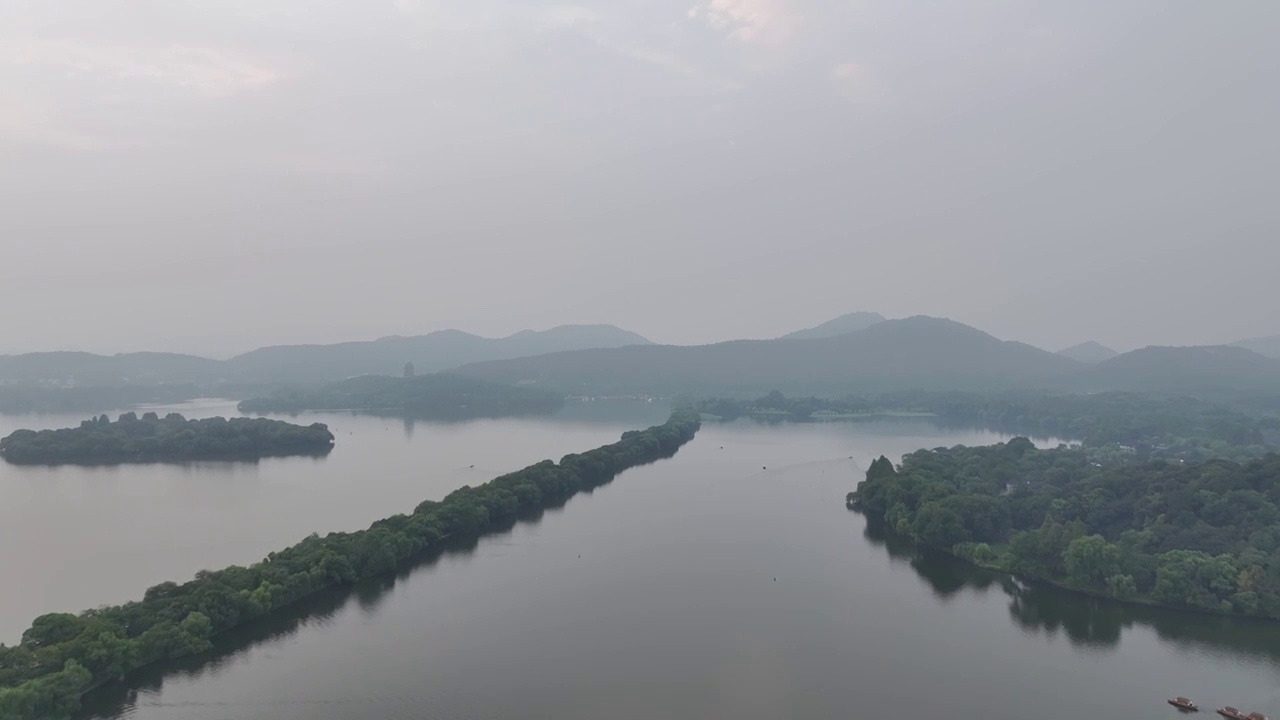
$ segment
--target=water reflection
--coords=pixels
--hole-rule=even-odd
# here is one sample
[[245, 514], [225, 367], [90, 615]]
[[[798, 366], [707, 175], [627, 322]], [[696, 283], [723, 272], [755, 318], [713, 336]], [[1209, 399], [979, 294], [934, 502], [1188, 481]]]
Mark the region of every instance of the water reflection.
[[[665, 410], [654, 403], [597, 405], [587, 408], [566, 408], [566, 418], [486, 420], [461, 423], [428, 423], [345, 414], [310, 414], [299, 421], [326, 423], [338, 440], [326, 457], [268, 458], [253, 462], [204, 461], [175, 464], [89, 466], [17, 466], [0, 462], [0, 582], [0, 642], [15, 643], [35, 616], [54, 611], [77, 612], [87, 607], [128, 602], [159, 582], [188, 578], [201, 569], [251, 563], [314, 532], [347, 531], [366, 528], [374, 520], [411, 509], [424, 499], [438, 499], [461, 486], [477, 484], [532, 463], [616, 441], [622, 432], [665, 420]], [[0, 436], [22, 427], [40, 429], [75, 426], [80, 414], [0, 417]], [[190, 418], [237, 415], [234, 402], [223, 400], [157, 408], [156, 412], [179, 412]], [[591, 413], [628, 417], [615, 422], [592, 420]]]
[[[107, 684], [85, 695], [78, 718], [119, 717], [128, 716], [137, 703], [139, 693], [159, 693], [166, 679], [189, 679], [219, 672], [251, 654], [256, 647], [291, 636], [306, 626], [325, 627], [360, 591], [370, 592], [360, 587], [348, 587], [318, 593], [289, 610], [276, 613], [269, 618], [234, 629], [216, 637], [214, 651], [143, 668], [130, 674], [124, 682]], [[384, 596], [394, 583], [394, 577], [369, 581], [375, 595]]]
[[519, 517], [497, 526], [488, 534], [453, 538], [391, 575], [367, 579], [353, 585], [325, 590], [261, 619], [232, 629], [214, 638], [214, 649], [210, 652], [144, 667], [132, 673], [122, 682], [107, 684], [92, 691], [83, 698], [81, 711], [75, 717], [80, 720], [129, 717], [137, 705], [140, 692], [155, 696], [162, 690], [166, 680], [185, 680], [218, 675], [225, 669], [247, 659], [259, 648], [294, 636], [304, 629], [330, 627], [346, 608], [355, 606], [366, 619], [375, 617], [393, 593], [397, 584], [419, 570], [449, 558], [465, 559], [474, 555], [484, 540], [507, 532], [521, 524], [536, 525], [548, 516], [555, 516], [574, 500], [570, 498], [557, 504], [526, 512]]
[[939, 600], [949, 601], [968, 591], [984, 596], [995, 586], [1007, 596], [1009, 617], [1024, 633], [1052, 638], [1064, 637], [1076, 648], [1093, 651], [1112, 651], [1118, 648], [1126, 630], [1137, 627], [1151, 628], [1161, 640], [1191, 651], [1247, 656], [1280, 667], [1280, 623], [1200, 614], [1170, 609], [1129, 604], [1069, 591], [1044, 583], [1027, 583], [1003, 574], [982, 570], [948, 555], [920, 547], [890, 531], [883, 519], [867, 516], [863, 537], [871, 544], [884, 550], [894, 563], [910, 566]]
[[1019, 585], [1015, 582], [1010, 592], [1009, 612], [1012, 619], [1027, 633], [1044, 635], [1050, 637], [1063, 633], [1075, 646], [1098, 649], [1113, 648], [1119, 645], [1123, 631], [1135, 622], [1128, 613], [1128, 609], [1119, 604], [1106, 602], [1087, 595], [1066, 592], [1046, 585]]
[[239, 466], [254, 466], [268, 460], [287, 458], [295, 458], [319, 462], [325, 460], [334, 449], [330, 447], [304, 450], [290, 450], [241, 456], [230, 455], [196, 460], [181, 460], [163, 459], [139, 461], [99, 462], [64, 461], [45, 463], [10, 463], [11, 467], [22, 470], [55, 470], [59, 468], [79, 468], [95, 471], [105, 475], [131, 471], [141, 467], [156, 467], [171, 468], [181, 471], [209, 471], [217, 473], [234, 473]]
[[[864, 515], [865, 521], [863, 536], [870, 545], [883, 548], [893, 561], [899, 563], [909, 563], [915, 559], [919, 553], [917, 548], [910, 541], [890, 532], [884, 519], [874, 515]], [[858, 511], [850, 509], [850, 514], [863, 514]]]
[[911, 541], [893, 533], [883, 519], [872, 515], [867, 515], [863, 536], [871, 545], [883, 548], [894, 562], [910, 566], [930, 589], [935, 598], [945, 602], [951, 600], [967, 589], [984, 594], [990, 586], [1002, 582], [999, 575], [982, 571], [955, 561], [947, 555], [914, 545]]

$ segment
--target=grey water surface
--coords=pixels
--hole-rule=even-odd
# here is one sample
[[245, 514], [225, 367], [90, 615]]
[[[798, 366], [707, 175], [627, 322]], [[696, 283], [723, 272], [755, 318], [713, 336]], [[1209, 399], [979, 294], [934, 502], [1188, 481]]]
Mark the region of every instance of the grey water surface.
[[[214, 654], [145, 670], [87, 696], [84, 717], [147, 720], [336, 720], [342, 718], [867, 718], [900, 715], [923, 718], [1173, 718], [1164, 698], [1185, 693], [1205, 706], [1224, 704], [1280, 715], [1280, 626], [1126, 606], [1018, 583], [916, 550], [842, 504], [867, 463], [882, 453], [894, 459], [919, 447], [998, 442], [996, 433], [939, 428], [922, 418], [867, 422], [707, 424], [674, 458], [628, 471], [609, 484], [501, 533], [459, 546], [400, 575], [325, 594], [284, 613], [220, 637]], [[50, 519], [68, 538], [52, 573], [12, 559], [23, 553], [4, 542], [6, 574], [27, 572], [27, 583], [61, 580], [41, 596], [5, 583], [5, 628], [9, 636], [37, 609], [68, 609], [137, 597], [146, 585], [230, 562], [247, 562], [312, 530], [349, 529], [535, 460], [598, 446], [625, 430], [660, 421], [666, 408], [635, 404], [621, 409], [569, 408], [567, 416], [440, 425], [328, 414], [340, 444], [327, 460], [276, 459], [245, 467], [204, 466], [3, 471], [4, 493], [26, 484], [28, 514], [56, 514], [59, 501], [89, 525]], [[16, 618], [10, 598], [20, 598], [27, 612]], [[5, 526], [20, 515], [4, 502]]]

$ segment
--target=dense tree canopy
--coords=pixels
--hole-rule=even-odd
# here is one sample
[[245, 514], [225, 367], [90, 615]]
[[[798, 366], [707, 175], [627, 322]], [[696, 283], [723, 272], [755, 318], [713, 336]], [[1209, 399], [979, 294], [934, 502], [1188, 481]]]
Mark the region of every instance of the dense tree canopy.
[[531, 388], [507, 385], [446, 373], [398, 377], [368, 375], [352, 378], [313, 389], [288, 389], [270, 396], [242, 401], [238, 408], [243, 412], [260, 413], [342, 409], [397, 412], [418, 417], [443, 419], [510, 416], [551, 413], [563, 407], [563, 395]]
[[883, 457], [873, 464], [849, 502], [884, 515], [893, 528], [924, 543], [984, 564], [995, 564], [1014, 572], [1097, 593], [1207, 611], [1280, 618], [1280, 455], [1273, 454], [1241, 464], [1223, 459], [1194, 462], [1171, 461], [1129, 462], [1106, 466], [1092, 459], [1086, 449], [1069, 447], [1038, 451], [1025, 437], [990, 447], [923, 450], [907, 455], [897, 469]]
[[30, 720], [36, 718], [65, 718], [78, 707], [79, 696], [94, 683], [114, 679], [148, 663], [208, 651], [211, 636], [296, 602], [323, 589], [395, 571], [448, 536], [475, 535], [498, 528], [527, 512], [558, 504], [578, 492], [604, 484], [625, 469], [671, 456], [694, 436], [700, 426], [697, 414], [677, 411], [664, 425], [624, 433], [620, 441], [580, 454], [566, 455], [558, 464], [547, 460], [476, 487], [462, 487], [439, 501], [424, 501], [408, 515], [397, 515], [378, 521], [365, 531], [312, 536], [253, 565], [197, 573], [195, 579], [182, 584], [168, 582], [148, 589], [140, 601], [73, 614], [53, 613], [35, 619], [17, 647], [0, 646], [0, 720]]
[[15, 464], [108, 463], [171, 461], [209, 459], [253, 459], [268, 456], [326, 453], [331, 449], [335, 438], [324, 424], [316, 423], [306, 427], [277, 420], [244, 418], [188, 420], [174, 412], [161, 419], [154, 413], [146, 413], [140, 418], [133, 412], [127, 412], [114, 423], [105, 415], [85, 421], [77, 428], [38, 431], [19, 430], [0, 440], [0, 457]]

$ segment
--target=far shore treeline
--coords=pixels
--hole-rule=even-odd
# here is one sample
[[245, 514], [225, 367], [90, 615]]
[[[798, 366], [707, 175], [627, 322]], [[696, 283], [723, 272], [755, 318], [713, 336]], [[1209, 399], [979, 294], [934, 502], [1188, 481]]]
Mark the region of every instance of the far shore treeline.
[[140, 417], [129, 411], [113, 422], [105, 415], [83, 421], [79, 427], [37, 431], [20, 429], [0, 440], [0, 458], [15, 464], [92, 464], [208, 460], [241, 460], [284, 455], [322, 455], [333, 449], [334, 437], [326, 425], [319, 423], [303, 426], [278, 420], [216, 417], [191, 421], [174, 412], [162, 418], [152, 411]]
[[1255, 416], [1208, 401], [1184, 396], [1121, 392], [1086, 394], [1059, 394], [1036, 392], [996, 393], [928, 392], [917, 391], [834, 397], [790, 397], [774, 391], [753, 400], [713, 397], [685, 403], [710, 417], [732, 419], [742, 416], [810, 421], [830, 418], [851, 419], [897, 413], [930, 415], [937, 422], [950, 425], [986, 428], [1016, 434], [1083, 442], [1096, 455], [1135, 461], [1158, 459], [1193, 461], [1224, 458], [1240, 461], [1259, 458], [1275, 450], [1280, 436], [1280, 421], [1273, 417]]
[[73, 614], [55, 613], [37, 617], [15, 647], [0, 646], [0, 720], [33, 720], [37, 718], [67, 718], [78, 709], [81, 695], [97, 685], [122, 678], [126, 673], [151, 663], [201, 653], [212, 648], [210, 637], [285, 607], [326, 588], [391, 573], [452, 536], [472, 536], [500, 529], [523, 515], [560, 504], [578, 492], [607, 483], [623, 470], [669, 457], [694, 437], [701, 423], [696, 412], [676, 411], [664, 424], [623, 434], [619, 442], [562, 458], [559, 464], [547, 460], [476, 487], [462, 487], [439, 501], [423, 501], [409, 515], [396, 515], [374, 523], [368, 530], [312, 536], [253, 565], [197, 573], [195, 579], [182, 584], [169, 582], [148, 589], [140, 601]]
[[49, 387], [37, 385], [0, 384], [0, 413], [12, 414], [82, 412], [86, 413], [129, 408], [138, 405], [159, 405], [186, 402], [201, 395], [201, 391], [195, 384], [177, 384]]
[[562, 394], [539, 389], [496, 383], [449, 373], [437, 373], [413, 377], [396, 377], [372, 375], [360, 376], [314, 388], [292, 388], [279, 391], [274, 394], [242, 401], [237, 408], [244, 413], [292, 413], [310, 410], [353, 410], [373, 412], [389, 412], [422, 418], [459, 419], [549, 414], [563, 407], [564, 399]]

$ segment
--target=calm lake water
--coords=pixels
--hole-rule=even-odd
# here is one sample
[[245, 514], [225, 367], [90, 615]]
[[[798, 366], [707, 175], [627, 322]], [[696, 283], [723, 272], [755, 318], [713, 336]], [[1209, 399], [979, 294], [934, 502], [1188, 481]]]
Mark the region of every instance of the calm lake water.
[[[462, 485], [477, 484], [536, 462], [612, 442], [625, 430], [664, 421], [669, 412], [665, 406], [637, 403], [618, 406], [573, 405], [554, 418], [493, 420], [449, 424], [334, 413], [279, 418], [301, 423], [326, 422], [336, 437], [335, 449], [325, 458], [270, 458], [255, 462], [212, 462], [91, 467], [19, 467], [0, 462], [0, 600], [0, 642], [15, 643], [34, 617], [45, 612], [81, 610], [140, 598], [145, 589], [160, 582], [191, 578], [196, 571], [256, 562], [270, 552], [298, 542], [310, 533], [364, 529], [377, 519], [412, 510], [423, 499], [438, 499]], [[39, 429], [77, 426], [85, 414], [0, 416], [0, 438], [21, 427]], [[189, 418], [238, 415], [233, 401], [203, 401], [139, 410], [179, 411]]]
[[[1050, 590], [1032, 589], [903, 546], [842, 504], [869, 460], [931, 446], [997, 442], [997, 434], [943, 429], [914, 420], [813, 424], [709, 423], [675, 458], [625, 472], [612, 483], [509, 531], [429, 559], [403, 575], [324, 595], [297, 610], [221, 637], [216, 654], [150, 670], [89, 696], [85, 718], [284, 720], [358, 718], [862, 718], [901, 715], [924, 718], [1176, 718], [1163, 699], [1174, 694], [1280, 715], [1280, 626], [1131, 608]], [[3, 472], [5, 522], [54, 523], [39, 542], [70, 534], [51, 554], [3, 543], [6, 576], [25, 586], [59, 578], [71, 600], [44, 589], [43, 606], [12, 614], [10, 597], [34, 604], [32, 588], [1, 589], [10, 636], [39, 611], [135, 598], [146, 585], [230, 562], [247, 562], [312, 530], [348, 529], [537, 459], [593, 447], [665, 416], [665, 409], [646, 406], [617, 411], [573, 407], [565, 418], [414, 426], [373, 418], [326, 416], [340, 443], [327, 460], [274, 460], [235, 469], [160, 467]], [[25, 490], [27, 511], [12, 507], [13, 486], [38, 486], [42, 478], [62, 490]], [[70, 520], [57, 510], [59, 498], [83, 510]], [[153, 501], [150, 489], [174, 497]]]

